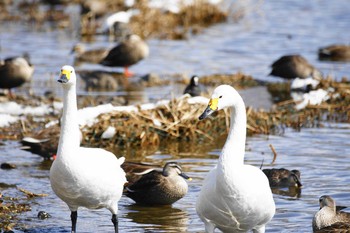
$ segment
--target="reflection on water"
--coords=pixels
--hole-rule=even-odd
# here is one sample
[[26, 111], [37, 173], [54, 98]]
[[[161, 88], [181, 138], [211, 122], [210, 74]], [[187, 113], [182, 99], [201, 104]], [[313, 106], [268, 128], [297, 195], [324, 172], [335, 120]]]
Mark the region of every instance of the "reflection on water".
[[126, 211], [127, 213], [125, 217], [135, 223], [141, 226], [146, 230], [149, 230], [150, 232], [154, 231], [175, 232], [187, 232], [189, 223], [189, 217], [187, 212], [177, 208], [170, 206], [148, 207], [141, 206], [137, 205], [131, 205], [126, 207]]

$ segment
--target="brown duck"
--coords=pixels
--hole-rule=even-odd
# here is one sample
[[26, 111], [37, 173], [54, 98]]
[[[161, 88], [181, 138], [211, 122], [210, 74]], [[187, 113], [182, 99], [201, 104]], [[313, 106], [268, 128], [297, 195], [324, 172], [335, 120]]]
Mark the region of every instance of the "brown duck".
[[315, 215], [312, 222], [313, 232], [321, 233], [322, 232], [350, 232], [350, 213], [344, 212], [337, 210], [336, 204], [334, 200], [328, 195], [324, 195], [319, 198], [320, 209]]
[[137, 63], [149, 55], [149, 48], [145, 41], [144, 41], [137, 35], [132, 34], [127, 36], [125, 40], [124, 40], [119, 44], [115, 47], [110, 50], [108, 54], [100, 63], [105, 66], [116, 67], [124, 67], [124, 73], [126, 77], [133, 75], [128, 71], [128, 67]]
[[137, 163], [125, 162], [122, 166], [127, 175], [126, 175], [128, 182], [124, 194], [136, 202], [136, 203], [146, 205], [170, 205], [185, 196], [188, 190], [188, 183], [184, 180], [191, 180], [182, 170], [179, 164], [175, 162], [170, 162], [166, 163], [162, 170], [150, 165], [141, 164]]
[[100, 63], [107, 55], [109, 51], [108, 49], [103, 48], [87, 50], [86, 49], [84, 45], [80, 43], [79, 43], [75, 45], [74, 45], [71, 51], [73, 53], [75, 53], [75, 58], [74, 63], [77, 64], [82, 62], [93, 63]]
[[303, 57], [300, 55], [285, 55], [287, 56], [283, 56], [277, 60], [271, 65], [272, 69], [270, 75], [281, 77], [286, 79], [303, 78], [312, 77], [318, 79], [322, 78], [322, 75], [320, 71], [319, 71], [312, 65]]
[[18, 87], [22, 85], [26, 82], [30, 82], [34, 71], [34, 66], [30, 63], [28, 54], [23, 56], [22, 58], [21, 56], [8, 58], [1, 62], [0, 65], [0, 88], [7, 89], [9, 89], [9, 93], [11, 97], [12, 96], [11, 89], [12, 88]]
[[283, 168], [279, 168], [281, 169], [265, 169], [261, 170], [265, 173], [269, 181], [270, 187], [302, 187], [301, 181], [300, 177], [301, 175], [299, 170], [290, 170]]
[[350, 45], [329, 45], [318, 50], [318, 54], [319, 60], [323, 60], [340, 61], [350, 61]]

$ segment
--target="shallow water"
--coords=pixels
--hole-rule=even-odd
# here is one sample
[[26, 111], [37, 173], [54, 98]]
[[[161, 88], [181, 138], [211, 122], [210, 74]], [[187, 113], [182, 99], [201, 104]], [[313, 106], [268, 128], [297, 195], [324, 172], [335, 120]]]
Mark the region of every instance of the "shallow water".
[[[325, 74], [334, 74], [338, 80], [343, 76], [349, 76], [350, 63], [341, 63], [321, 62], [317, 60], [317, 48], [332, 43], [349, 43], [350, 33], [350, 4], [344, 0], [332, 1], [315, 0], [311, 1], [245, 1], [247, 17], [238, 23], [231, 22], [207, 29], [203, 34], [193, 37], [186, 41], [166, 41], [150, 40], [151, 56], [130, 69], [139, 76], [152, 72], [163, 74], [186, 73], [189, 77], [193, 74], [232, 73], [240, 71], [261, 80], [274, 81], [280, 79], [267, 76], [271, 62], [284, 54], [300, 53]], [[264, 167], [282, 167], [301, 170], [303, 187], [300, 194], [288, 193], [285, 189], [274, 195], [277, 208], [277, 213], [267, 228], [267, 232], [311, 232], [311, 218], [318, 208], [318, 198], [325, 193], [333, 196], [339, 205], [349, 205], [349, 185], [350, 125], [343, 124], [327, 125], [323, 128], [315, 129], [303, 129], [300, 133], [287, 129], [283, 136], [257, 136], [248, 138], [246, 158], [246, 163], [259, 166], [264, 158]], [[173, 149], [159, 150], [141, 160], [158, 164], [168, 160], [177, 160], [193, 179], [189, 184], [189, 193], [171, 207], [152, 208], [133, 205], [131, 200], [123, 197], [120, 202], [119, 224], [120, 232], [203, 232], [204, 228], [193, 207], [205, 174], [215, 165], [221, 146], [209, 147], [204, 151], [186, 153], [186, 147], [180, 145]], [[36, 193], [46, 193], [50, 196], [30, 200], [32, 211], [21, 214], [21, 222], [28, 228], [28, 232], [70, 232], [69, 210], [64, 203], [55, 196], [51, 190], [48, 177], [50, 164], [43, 162], [39, 156], [20, 150], [18, 142], [6, 141], [0, 148], [0, 163], [7, 162], [17, 164], [17, 169], [8, 171], [0, 170], [0, 182], [16, 185]], [[21, 25], [12, 23], [0, 25], [1, 58], [21, 54], [26, 51], [30, 53], [32, 62], [36, 67], [33, 82], [29, 85], [37, 95], [49, 90], [60, 93], [53, 79], [63, 64], [72, 64], [72, 57], [68, 53], [77, 40], [70, 31], [52, 30], [46, 27], [33, 31], [31, 25]], [[113, 232], [108, 210], [88, 211], [83, 209], [79, 211], [78, 224], [78, 232]], [[167, 87], [147, 89], [144, 93], [144, 100], [156, 100], [162, 98], [170, 98], [172, 92], [178, 93], [182, 90]], [[109, 46], [113, 45], [104, 37], [97, 37], [95, 42], [89, 47]], [[273, 145], [276, 149], [278, 156], [274, 166], [267, 165], [273, 159], [269, 144]], [[35, 217], [42, 209], [53, 216], [46, 220], [40, 220]], [[3, 195], [20, 195], [16, 189], [11, 188], [2, 191]], [[76, 69], [86, 69], [103, 68], [97, 65], [90, 66], [86, 64]], [[24, 92], [28, 90], [28, 86], [17, 91]], [[82, 88], [80, 94], [87, 95]]]
[[[260, 136], [248, 137], [245, 163], [259, 167], [264, 158], [264, 168], [280, 168], [297, 169], [301, 170], [303, 187], [299, 194], [285, 189], [276, 190], [274, 197], [277, 208], [276, 214], [267, 227], [267, 232], [311, 232], [311, 223], [313, 215], [318, 209], [318, 198], [325, 194], [332, 195], [339, 205], [349, 205], [349, 165], [350, 144], [347, 140], [350, 136], [350, 124], [336, 124], [317, 129], [305, 129], [300, 132], [289, 130], [282, 136]], [[196, 214], [194, 204], [203, 179], [208, 171], [215, 165], [221, 149], [214, 149], [205, 153], [192, 154], [188, 155], [184, 150], [173, 154], [166, 152], [159, 151], [142, 160], [158, 163], [162, 161], [175, 160], [182, 164], [185, 172], [194, 179], [189, 182], [189, 191], [187, 195], [170, 207], [145, 207], [134, 205], [132, 201], [126, 197], [122, 197], [119, 206], [119, 226], [120, 232], [203, 232], [203, 225]], [[2, 172], [1, 181], [16, 185], [36, 193], [48, 193], [48, 197], [31, 199], [32, 210], [21, 215], [22, 222], [28, 228], [28, 232], [69, 232], [70, 226], [69, 210], [65, 204], [55, 196], [50, 187], [49, 178], [49, 162], [43, 162], [41, 158], [30, 153], [18, 150], [19, 143], [8, 141], [2, 148], [2, 154], [0, 162], [6, 161], [17, 165], [17, 169]], [[106, 210], [89, 211], [81, 208], [78, 219], [78, 232], [111, 232], [113, 228], [110, 219], [110, 213]], [[40, 220], [35, 217], [40, 210], [44, 210], [52, 215], [52, 219]], [[270, 165], [273, 156], [268, 144], [274, 145], [278, 155], [274, 165]], [[19, 194], [15, 189], [7, 189], [2, 194]]]

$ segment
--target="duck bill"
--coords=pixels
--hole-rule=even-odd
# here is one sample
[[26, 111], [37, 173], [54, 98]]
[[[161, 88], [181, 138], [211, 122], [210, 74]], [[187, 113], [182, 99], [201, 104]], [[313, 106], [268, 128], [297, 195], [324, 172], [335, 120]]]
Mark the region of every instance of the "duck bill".
[[296, 183], [296, 187], [302, 188], [301, 187], [303, 186], [298, 176], [294, 174], [294, 179]]
[[181, 173], [180, 176], [187, 180], [191, 181], [192, 179], [192, 178], [188, 176], [184, 173]]
[[199, 116], [199, 120], [202, 120], [206, 118], [216, 111], [218, 108], [218, 99], [216, 98], [210, 100], [208, 105], [204, 112]]

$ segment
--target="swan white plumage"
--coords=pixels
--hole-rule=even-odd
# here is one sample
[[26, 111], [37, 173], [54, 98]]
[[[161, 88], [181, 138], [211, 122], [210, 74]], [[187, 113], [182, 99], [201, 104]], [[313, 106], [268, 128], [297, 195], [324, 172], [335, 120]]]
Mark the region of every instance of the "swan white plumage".
[[200, 120], [205, 118], [214, 112], [226, 108], [230, 108], [231, 112], [231, 124], [228, 136], [219, 158], [217, 166], [208, 173], [196, 202], [196, 210], [198, 215], [205, 224], [206, 232], [213, 232], [217, 228], [224, 232], [246, 232], [251, 230], [255, 233], [261, 233], [265, 232], [265, 225], [271, 220], [275, 213], [275, 205], [267, 177], [259, 168], [249, 165], [245, 165], [244, 161], [246, 134], [246, 112], [245, 105], [241, 97], [235, 89], [228, 85], [221, 85], [214, 90], [208, 106], [204, 112], [199, 118]]
[[62, 85], [64, 92], [64, 104], [61, 125], [61, 132], [56, 160], [54, 161], [50, 170], [50, 180], [52, 188], [56, 195], [66, 203], [71, 211], [72, 228], [72, 232], [76, 232], [76, 224], [78, 207], [85, 207], [91, 209], [107, 208], [112, 214], [112, 221], [114, 225], [115, 232], [118, 232], [118, 222], [117, 218], [118, 208], [118, 202], [122, 195], [123, 187], [126, 181], [125, 173], [120, 166], [124, 161], [124, 157], [119, 159], [112, 153], [99, 148], [88, 148], [80, 147], [79, 131], [77, 111], [76, 82], [76, 75], [73, 67], [67, 65], [62, 67], [60, 76], [58, 80]]

